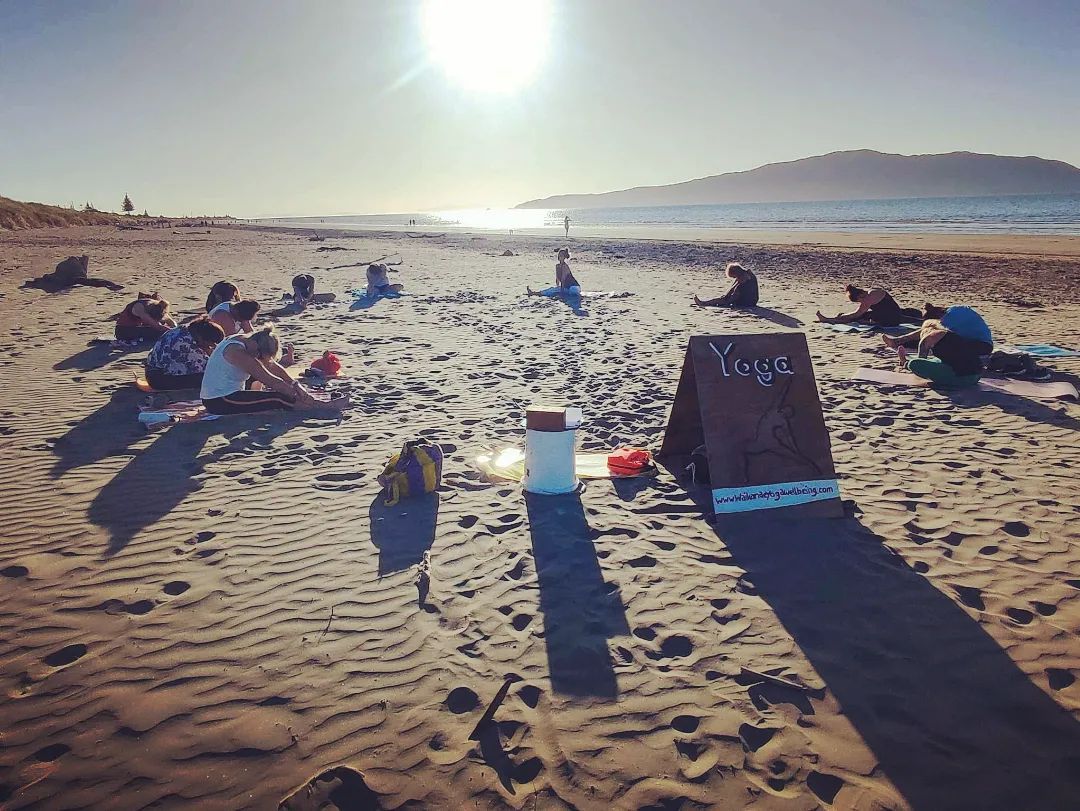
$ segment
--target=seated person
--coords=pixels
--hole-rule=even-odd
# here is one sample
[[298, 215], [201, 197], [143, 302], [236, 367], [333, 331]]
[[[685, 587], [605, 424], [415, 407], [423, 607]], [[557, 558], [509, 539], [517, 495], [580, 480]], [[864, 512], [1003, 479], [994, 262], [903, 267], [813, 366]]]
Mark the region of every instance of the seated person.
[[384, 263], [373, 263], [367, 268], [366, 275], [367, 285], [366, 294], [369, 299], [375, 299], [381, 297], [397, 297], [404, 288], [402, 284], [392, 284], [389, 279], [389, 267]]
[[145, 362], [146, 379], [152, 388], [159, 391], [165, 391], [200, 387], [208, 357], [225, 336], [221, 328], [203, 316], [185, 325], [173, 328], [161, 336], [150, 352]]
[[754, 274], [739, 264], [734, 262], [726, 264], [725, 273], [733, 282], [731, 286], [723, 296], [710, 300], [701, 300], [698, 296], [694, 295], [694, 304], [698, 306], [713, 306], [752, 307], [757, 305], [759, 300], [758, 282]]
[[527, 286], [527, 295], [557, 296], [562, 295], [579, 296], [581, 292], [581, 286], [574, 276], [568, 263], [571, 257], [568, 248], [560, 248], [558, 252], [558, 259], [555, 269], [555, 275], [556, 283], [555, 287], [539, 291], [534, 291]]
[[272, 324], [252, 333], [227, 337], [218, 344], [207, 361], [199, 394], [206, 409], [213, 414], [251, 413], [274, 410], [344, 409], [350, 403], [346, 396], [328, 402], [318, 401], [277, 362], [281, 352], [281, 346]]
[[838, 315], [834, 317], [826, 317], [819, 310], [816, 314], [817, 320], [822, 323], [839, 324], [858, 322], [865, 322], [884, 327], [894, 327], [909, 321], [916, 322], [921, 319], [921, 313], [915, 308], [901, 308], [889, 293], [882, 288], [875, 287], [865, 290], [848, 283], [845, 289], [849, 300], [858, 304], [857, 310], [852, 313]]
[[116, 316], [115, 335], [116, 339], [122, 341], [156, 340], [163, 334], [176, 326], [175, 322], [169, 316], [169, 304], [155, 294], [142, 295], [135, 301], [130, 303]]
[[292, 281], [293, 295], [293, 303], [302, 310], [309, 304], [313, 302], [315, 294], [315, 278], [309, 274], [302, 274], [294, 277]]
[[222, 303], [227, 302], [239, 302], [241, 297], [237, 286], [230, 282], [224, 281], [219, 281], [212, 286], [207, 299], [205, 309], [208, 314], [216, 307]]
[[212, 309], [209, 314], [209, 319], [222, 328], [226, 336], [234, 335], [242, 332], [247, 333], [253, 330], [253, 321], [260, 308], [259, 303], [252, 300], [243, 300], [239, 301], [226, 301], [219, 304]]
[[[962, 386], [976, 384], [984, 367], [984, 358], [993, 352], [992, 334], [984, 319], [974, 310], [968, 306], [939, 307], [927, 303], [925, 311], [926, 319], [919, 330], [897, 337], [882, 336], [886, 345], [897, 349], [901, 361], [914, 374], [945, 386]], [[908, 360], [908, 347], [918, 345], [918, 357]]]

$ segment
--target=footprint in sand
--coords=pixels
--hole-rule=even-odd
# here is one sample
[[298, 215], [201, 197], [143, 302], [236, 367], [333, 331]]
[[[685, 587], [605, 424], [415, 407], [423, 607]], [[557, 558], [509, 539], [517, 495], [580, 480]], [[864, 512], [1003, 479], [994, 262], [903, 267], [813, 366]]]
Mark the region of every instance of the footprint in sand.
[[633, 635], [645, 641], [651, 641], [656, 638], [657, 634], [655, 630], [649, 627], [639, 628], [633, 630]]
[[87, 652], [87, 646], [83, 644], [73, 644], [65, 647], [49, 655], [43, 660], [46, 665], [55, 668], [60, 668], [68, 666], [84, 656]]
[[0, 570], [0, 576], [11, 578], [19, 578], [27, 576], [30, 570], [27, 567], [20, 565], [10, 565]]
[[523, 631], [528, 627], [532, 620], [532, 615], [528, 614], [517, 614], [512, 621], [512, 626], [519, 632]]
[[1002, 527], [1005, 532], [1015, 537], [1026, 537], [1030, 535], [1030, 528], [1023, 522], [1016, 521], [1014, 522], [1007, 522]]
[[700, 718], [690, 715], [680, 715], [672, 719], [670, 726], [678, 732], [685, 734], [692, 734], [697, 730], [700, 722]]
[[474, 691], [466, 687], [457, 687], [450, 692], [444, 702], [448, 709], [455, 714], [462, 714], [470, 712], [476, 708], [479, 704], [479, 697]]
[[756, 752], [768, 743], [775, 735], [779, 730], [775, 728], [759, 727], [748, 724], [743, 724], [739, 729], [739, 736], [742, 740], [747, 751]]
[[649, 555], [644, 555], [626, 562], [630, 567], [637, 568], [650, 568], [657, 565], [657, 560]]
[[1010, 607], [1006, 609], [1006, 613], [1012, 621], [1020, 625], [1027, 625], [1031, 623], [1034, 617], [1033, 613], [1024, 609]]
[[533, 685], [526, 685], [517, 690], [518, 697], [530, 708], [536, 708], [539, 702], [541, 691], [539, 688]]
[[834, 775], [814, 771], [810, 771], [806, 777], [807, 788], [826, 805], [831, 805], [839, 792], [845, 784], [842, 779]]
[[957, 586], [953, 586], [961, 602], [968, 607], [981, 611], [985, 610], [985, 606], [981, 596], [981, 591], [975, 587]]
[[70, 751], [70, 747], [64, 744], [56, 743], [44, 747], [36, 751], [31, 757], [35, 760], [42, 763], [55, 761], [65, 754]]
[[1072, 672], [1066, 669], [1048, 668], [1046, 671], [1050, 687], [1054, 690], [1062, 690], [1072, 685], [1076, 679]]

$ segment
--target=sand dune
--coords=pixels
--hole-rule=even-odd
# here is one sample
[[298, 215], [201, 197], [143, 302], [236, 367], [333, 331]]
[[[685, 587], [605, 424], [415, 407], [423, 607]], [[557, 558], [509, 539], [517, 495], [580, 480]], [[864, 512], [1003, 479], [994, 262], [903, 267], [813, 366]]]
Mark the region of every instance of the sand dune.
[[[0, 552], [0, 805], [6, 808], [309, 808], [648, 808], [1043, 809], [1071, 807], [1080, 787], [1080, 649], [1080, 541], [1075, 453], [1080, 406], [988, 394], [880, 389], [848, 381], [856, 366], [890, 364], [873, 338], [835, 335], [810, 324], [819, 301], [839, 310], [844, 280], [884, 281], [907, 302], [976, 303], [1003, 340], [1080, 344], [1080, 268], [1075, 261], [857, 252], [788, 247], [586, 241], [575, 244], [575, 273], [589, 289], [633, 292], [632, 297], [590, 300], [581, 316], [562, 304], [520, 295], [553, 277], [550, 240], [355, 236], [327, 241], [350, 251], [326, 254], [295, 233], [214, 229], [203, 235], [77, 229], [23, 232], [0, 243], [0, 451], [0, 514], [5, 530]], [[525, 498], [517, 485], [484, 483], [467, 462], [481, 448], [522, 441], [523, 408], [534, 402], [579, 403], [587, 413], [580, 446], [659, 445], [689, 334], [806, 329], [850, 518], [797, 524], [768, 516], [711, 523], [672, 477], [591, 483], [579, 497]], [[58, 296], [16, 288], [69, 254], [86, 252], [96, 275], [165, 294], [180, 310], [196, 310], [220, 277], [270, 305], [297, 272], [397, 254], [407, 296], [354, 312], [347, 291], [362, 284], [363, 268], [310, 271], [340, 302], [277, 321], [308, 361], [327, 348], [342, 356], [357, 407], [342, 420], [240, 417], [146, 433], [134, 419], [141, 395], [127, 384], [144, 355], [84, 346], [129, 297], [83, 287]], [[415, 434], [441, 442], [448, 459], [438, 496], [382, 507], [375, 478], [388, 455]], [[764, 309], [756, 316], [689, 308], [691, 294], [719, 290], [718, 265], [733, 258], [749, 263], [761, 277]], [[507, 676], [515, 677], [493, 727], [468, 738]], [[431, 554], [431, 592], [421, 606], [414, 577], [425, 550]], [[1054, 368], [1075, 382], [1080, 363], [1061, 360]]]

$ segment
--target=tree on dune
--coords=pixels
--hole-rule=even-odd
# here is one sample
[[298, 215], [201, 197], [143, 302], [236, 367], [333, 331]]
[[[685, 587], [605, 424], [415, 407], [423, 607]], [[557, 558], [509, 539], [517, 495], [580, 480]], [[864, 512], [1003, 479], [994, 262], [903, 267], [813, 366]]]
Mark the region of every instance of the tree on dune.
[[134, 205], [126, 193], [124, 199], [122, 206], [124, 213], [130, 214], [134, 209]]

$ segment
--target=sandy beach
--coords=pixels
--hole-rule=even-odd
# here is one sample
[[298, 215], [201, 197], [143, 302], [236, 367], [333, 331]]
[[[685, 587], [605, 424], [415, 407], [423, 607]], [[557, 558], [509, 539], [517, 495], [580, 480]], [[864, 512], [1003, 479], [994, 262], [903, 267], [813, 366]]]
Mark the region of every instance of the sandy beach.
[[[999, 341], [1080, 346], [1080, 265], [1076, 238], [972, 238], [960, 245], [913, 239], [869, 246], [774, 235], [737, 244], [572, 237], [573, 271], [586, 289], [632, 295], [587, 301], [583, 313], [523, 291], [551, 284], [557, 238], [526, 235], [325, 234], [322, 243], [285, 230], [227, 228], [126, 231], [80, 227], [0, 233], [0, 523], [0, 808], [29, 808], [836, 809], [1067, 809], [1080, 793], [1080, 489], [1076, 469], [1080, 404], [983, 392], [882, 388], [850, 381], [858, 366], [894, 367], [878, 338], [835, 334], [814, 323], [814, 310], [842, 311], [846, 281], [885, 285], [906, 305], [969, 303], [985, 315]], [[481, 449], [521, 444], [528, 404], [581, 405], [580, 448], [660, 445], [689, 336], [794, 330], [807, 333], [847, 518], [792, 521], [765, 512], [713, 522], [671, 476], [589, 483], [579, 497], [524, 497], [519, 484], [486, 482], [470, 463]], [[146, 354], [86, 345], [139, 290], [158, 290], [182, 314], [199, 310], [212, 283], [229, 278], [270, 312], [295, 273], [310, 272], [339, 302], [275, 320], [305, 364], [327, 348], [341, 355], [355, 407], [341, 419], [244, 416], [147, 432], [136, 419], [143, 396], [130, 382]], [[382, 507], [376, 478], [388, 456], [415, 435], [440, 443], [447, 458], [438, 498]], [[737, 259], [760, 278], [763, 304], [755, 314], [692, 308], [691, 297], [723, 292], [722, 264]], [[83, 287], [55, 295], [18, 287], [70, 255], [86, 254], [93, 274], [125, 284], [123, 293]], [[407, 295], [360, 311], [348, 306], [369, 260], [390, 259]], [[492, 725], [469, 737], [507, 676], [515, 677]], [[423, 553], [430, 552], [430, 593], [421, 607], [415, 581]], [[1079, 381], [1080, 359], [1048, 362], [1058, 380]]]

